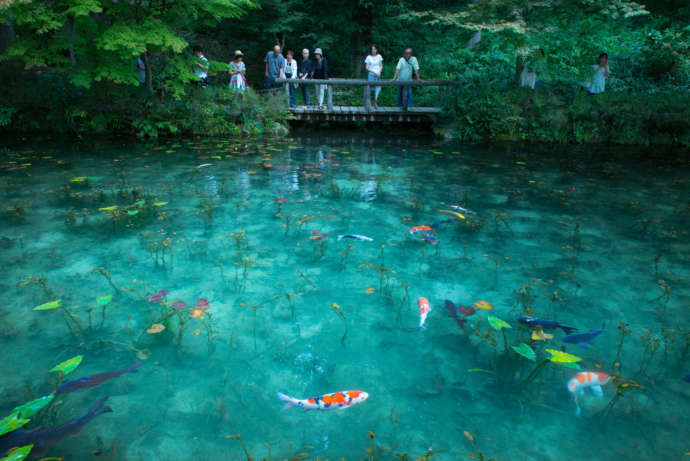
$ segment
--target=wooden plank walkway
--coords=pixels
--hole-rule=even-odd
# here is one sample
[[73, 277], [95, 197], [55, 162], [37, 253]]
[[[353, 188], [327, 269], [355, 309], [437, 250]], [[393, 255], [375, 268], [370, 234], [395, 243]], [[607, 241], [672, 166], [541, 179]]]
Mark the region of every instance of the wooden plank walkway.
[[[300, 85], [326, 85], [327, 95], [325, 107], [311, 106], [297, 106], [289, 108], [293, 120], [332, 121], [355, 122], [415, 122], [432, 122], [436, 120], [441, 111], [441, 107], [415, 107], [406, 110], [396, 106], [374, 108], [371, 101], [371, 88], [375, 86], [414, 87], [426, 87], [435, 86], [439, 87], [439, 103], [442, 99], [444, 87], [455, 85], [454, 81], [432, 80], [422, 81], [418, 80], [404, 81], [381, 81], [373, 82], [361, 79], [297, 80], [276, 79], [276, 83], [284, 84], [286, 103], [289, 98], [289, 90], [288, 85], [296, 83]], [[362, 88], [363, 106], [342, 106], [333, 104], [333, 87], [357, 87]], [[404, 105], [407, 101], [407, 92], [403, 91]]]
[[441, 111], [441, 108], [429, 107], [414, 107], [404, 112], [400, 107], [386, 107], [372, 108], [369, 110], [362, 106], [334, 106], [329, 110], [327, 107], [319, 108], [315, 106], [297, 106], [289, 108], [294, 120], [326, 121], [359, 122], [357, 121], [372, 122], [398, 122], [403, 123], [408, 122], [412, 123], [431, 122], [435, 120]]

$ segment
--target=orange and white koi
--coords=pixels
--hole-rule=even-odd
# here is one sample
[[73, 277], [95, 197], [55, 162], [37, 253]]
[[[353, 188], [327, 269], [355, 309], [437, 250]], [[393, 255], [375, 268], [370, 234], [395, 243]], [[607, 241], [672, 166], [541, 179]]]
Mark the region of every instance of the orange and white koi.
[[419, 314], [420, 318], [419, 325], [419, 330], [422, 330], [428, 315], [431, 310], [429, 302], [425, 297], [419, 297], [418, 300]]
[[427, 231], [432, 230], [432, 227], [427, 225], [419, 225], [421, 226], [416, 226], [411, 228], [409, 231], [410, 234], [413, 234], [420, 231]]
[[278, 396], [281, 401], [285, 403], [283, 410], [289, 409], [293, 407], [298, 407], [304, 410], [322, 410], [345, 409], [357, 404], [363, 402], [369, 397], [368, 393], [357, 390], [344, 391], [327, 394], [316, 397], [304, 399], [297, 399], [280, 392], [278, 392]]
[[606, 384], [610, 381], [610, 376], [601, 372], [591, 371], [584, 371], [578, 373], [569, 380], [567, 384], [568, 390], [573, 394], [576, 407], [576, 415], [580, 415], [581, 411], [578, 400], [578, 396], [584, 395], [585, 389], [589, 388], [595, 396], [599, 397], [603, 396], [602, 386]]

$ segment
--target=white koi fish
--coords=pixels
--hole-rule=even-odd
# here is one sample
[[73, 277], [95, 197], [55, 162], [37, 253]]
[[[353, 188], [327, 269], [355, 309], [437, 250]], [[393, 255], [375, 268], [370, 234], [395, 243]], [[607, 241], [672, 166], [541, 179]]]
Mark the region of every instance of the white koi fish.
[[588, 371], [578, 372], [573, 378], [568, 381], [567, 388], [573, 394], [576, 407], [576, 415], [580, 416], [581, 410], [578, 400], [578, 396], [584, 395], [585, 389], [589, 388], [595, 396], [599, 397], [603, 396], [602, 386], [608, 383], [610, 379], [609, 375], [600, 372]]
[[340, 240], [344, 238], [348, 238], [363, 241], [373, 241], [373, 239], [369, 237], [363, 235], [353, 234], [345, 234], [343, 235], [339, 235], [337, 239], [338, 240]]
[[419, 330], [422, 330], [428, 315], [431, 310], [428, 299], [421, 297], [418, 300], [419, 314], [420, 318], [419, 325]]
[[344, 409], [349, 408], [354, 405], [363, 402], [369, 397], [368, 393], [356, 389], [351, 391], [344, 391], [327, 394], [316, 397], [304, 399], [297, 399], [282, 393], [278, 391], [278, 396], [281, 401], [285, 403], [283, 410], [289, 409], [293, 407], [298, 407], [304, 410], [323, 410]]

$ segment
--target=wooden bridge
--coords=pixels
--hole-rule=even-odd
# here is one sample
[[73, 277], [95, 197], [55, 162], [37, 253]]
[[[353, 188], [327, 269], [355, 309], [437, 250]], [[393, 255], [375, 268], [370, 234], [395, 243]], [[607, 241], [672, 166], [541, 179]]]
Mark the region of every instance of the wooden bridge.
[[[403, 91], [403, 107], [374, 107], [371, 98], [372, 89], [376, 87], [438, 87], [438, 99], [439, 105], [443, 98], [446, 87], [456, 85], [458, 82], [443, 80], [421, 80], [399, 81], [383, 80], [375, 82], [363, 79], [330, 79], [326, 80], [316, 79], [284, 79], [276, 79], [276, 82], [284, 85], [287, 101], [289, 101], [289, 85], [297, 84], [296, 92], [301, 91], [298, 85], [326, 85], [325, 107], [297, 105], [289, 109], [295, 120], [352, 122], [360, 121], [375, 122], [430, 122], [435, 120], [441, 112], [441, 107], [417, 107], [407, 108], [407, 91]], [[334, 87], [362, 87], [363, 106], [344, 105], [337, 105], [333, 104]], [[317, 93], [320, 88], [316, 87]]]

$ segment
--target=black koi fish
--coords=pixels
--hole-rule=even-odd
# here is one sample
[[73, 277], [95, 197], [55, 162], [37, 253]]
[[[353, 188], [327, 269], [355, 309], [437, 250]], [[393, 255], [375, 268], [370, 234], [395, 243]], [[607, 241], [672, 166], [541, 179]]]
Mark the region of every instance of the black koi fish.
[[134, 373], [139, 371], [137, 369], [143, 362], [138, 362], [126, 369], [110, 371], [96, 374], [76, 379], [62, 384], [56, 389], [55, 394], [75, 392], [80, 392], [89, 387], [95, 387], [107, 380], [118, 377], [125, 373]]
[[40, 427], [28, 430], [19, 429], [8, 433], [0, 437], [0, 456], [6, 455], [7, 451], [13, 448], [33, 444], [31, 455], [36, 457], [40, 457], [42, 453], [49, 448], [55, 445], [65, 438], [79, 434], [85, 425], [89, 423], [92, 419], [101, 414], [107, 412], [112, 412], [111, 407], [104, 405], [108, 397], [103, 397], [96, 402], [88, 411], [84, 416], [74, 419], [56, 427]]

